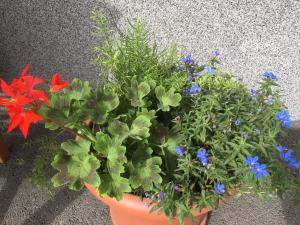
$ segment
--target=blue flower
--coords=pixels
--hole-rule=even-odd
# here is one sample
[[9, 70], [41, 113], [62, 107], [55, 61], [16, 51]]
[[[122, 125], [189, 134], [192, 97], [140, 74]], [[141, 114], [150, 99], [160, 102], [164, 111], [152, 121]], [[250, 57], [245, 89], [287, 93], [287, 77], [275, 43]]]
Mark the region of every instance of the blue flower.
[[286, 162], [288, 162], [292, 160], [294, 156], [294, 153], [291, 151], [283, 151], [281, 152], [280, 153], [280, 158]]
[[267, 72], [263, 73], [262, 77], [263, 75], [263, 79], [264, 78], [270, 79], [275, 81], [279, 79], [277, 77], [273, 72], [269, 71], [265, 71]]
[[181, 147], [180, 146], [176, 146], [175, 150], [177, 155], [182, 156], [183, 156], [183, 151]]
[[194, 74], [195, 70], [195, 68], [192, 68], [189, 70], [189, 74], [192, 75]]
[[251, 97], [255, 97], [257, 93], [257, 91], [253, 89], [250, 89], [249, 94]]
[[181, 65], [180, 65], [176, 68], [180, 71], [184, 71], [185, 69], [185, 67]]
[[198, 94], [201, 90], [201, 88], [197, 85], [199, 84], [194, 83], [191, 87], [185, 90], [185, 94]]
[[257, 163], [253, 169], [252, 168], [251, 172], [256, 175], [258, 180], [261, 180], [263, 177], [268, 175], [268, 172], [266, 170], [266, 164], [261, 164]]
[[290, 159], [290, 161], [288, 162], [288, 166], [292, 169], [296, 169], [300, 168], [300, 160], [298, 160], [294, 158]]
[[282, 127], [290, 128], [292, 123], [289, 113], [287, 111], [283, 110], [283, 111], [276, 112], [275, 117], [276, 115], [276, 119], [281, 121], [282, 123], [282, 125], [281, 123]]
[[215, 192], [221, 195], [225, 193], [225, 188], [224, 184], [217, 183], [219, 184], [216, 184], [215, 188]]
[[163, 199], [164, 197], [164, 192], [161, 191], [159, 194], [158, 199], [159, 201]]
[[174, 188], [174, 189], [176, 192], [180, 192], [180, 188], [179, 185], [176, 184]]
[[193, 79], [193, 78], [190, 74], [187, 79], [188, 81], [192, 81]]
[[258, 156], [252, 157], [250, 154], [250, 157], [249, 155], [245, 161], [246, 166], [248, 166], [255, 167], [258, 163], [259, 165], [258, 160]]
[[210, 66], [207, 66], [206, 69], [207, 73], [211, 74], [209, 75], [214, 75], [215, 73], [214, 69]]
[[287, 150], [287, 147], [279, 145], [277, 145], [276, 148], [279, 152], [281, 152], [285, 150], [286, 148]]
[[201, 149], [200, 148], [197, 152], [197, 158], [200, 159], [201, 163], [205, 166], [209, 165], [208, 164], [208, 155], [205, 148]]
[[280, 158], [287, 163], [290, 168], [295, 169], [299, 168], [300, 166], [300, 160], [297, 160], [295, 157], [295, 153], [291, 150], [287, 150], [287, 147], [279, 145], [275, 147], [280, 153]]
[[188, 56], [184, 56], [182, 59], [182, 61], [183, 63], [191, 65], [194, 64], [194, 61], [192, 57], [190, 56], [192, 55], [186, 55]]
[[240, 118], [237, 118], [234, 123], [235, 123], [236, 126], [240, 125], [241, 121]]
[[217, 51], [213, 51], [215, 52], [213, 53], [215, 57], [221, 56], [220, 55], [220, 51], [219, 50], [215, 50]]

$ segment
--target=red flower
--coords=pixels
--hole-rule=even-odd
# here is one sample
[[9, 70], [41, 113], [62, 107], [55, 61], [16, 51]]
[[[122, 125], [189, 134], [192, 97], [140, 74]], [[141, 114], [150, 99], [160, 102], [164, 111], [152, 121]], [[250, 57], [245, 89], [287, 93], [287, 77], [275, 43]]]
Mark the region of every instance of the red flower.
[[7, 132], [11, 132], [13, 130], [18, 126], [23, 135], [26, 140], [27, 137], [29, 128], [31, 123], [35, 123], [43, 119], [42, 118], [42, 117], [36, 114], [31, 110], [25, 111], [24, 112], [21, 107], [17, 108], [18, 107], [14, 108], [10, 111], [8, 111], [11, 120], [7, 131]]
[[7, 85], [5, 81], [1, 80], [0, 79], [1, 84], [1, 88], [3, 92], [4, 93], [8, 96], [12, 98], [9, 99], [5, 98], [0, 98], [0, 105], [5, 106], [5, 107], [9, 105], [9, 106], [18, 105], [24, 105], [29, 103], [33, 100], [25, 96], [19, 94], [17, 90], [14, 90], [11, 86]]
[[40, 78], [34, 77], [30, 74], [28, 75], [30, 65], [28, 64], [22, 72], [20, 77], [18, 79], [14, 79], [10, 86], [4, 81], [0, 79], [0, 87], [5, 95], [6, 94], [9, 98], [0, 98], [0, 105], [5, 107], [9, 115], [11, 120], [7, 132], [11, 132], [13, 130], [18, 126], [25, 138], [26, 138], [28, 133], [29, 127], [31, 123], [35, 123], [41, 120], [43, 118], [34, 112], [34, 111], [39, 109], [42, 103], [48, 104], [48, 98], [43, 90], [35, 90], [34, 87], [39, 84], [44, 82], [44, 80]]
[[68, 85], [68, 81], [61, 81], [61, 78], [59, 73], [55, 74], [54, 74], [52, 78], [50, 92], [57, 92], [67, 87]]

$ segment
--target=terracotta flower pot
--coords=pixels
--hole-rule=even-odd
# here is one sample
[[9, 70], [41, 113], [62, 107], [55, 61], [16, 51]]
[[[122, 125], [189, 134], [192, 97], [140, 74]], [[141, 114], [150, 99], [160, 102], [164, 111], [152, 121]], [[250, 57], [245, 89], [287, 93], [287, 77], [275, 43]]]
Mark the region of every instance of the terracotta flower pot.
[[7, 144], [5, 143], [3, 138], [1, 134], [0, 135], [0, 163], [3, 163], [8, 159], [9, 153]]
[[[112, 221], [114, 225], [179, 225], [179, 220], [175, 218], [173, 219], [171, 224], [169, 223], [167, 218], [163, 212], [159, 214], [156, 212], [149, 213], [150, 208], [146, 206], [147, 201], [145, 198], [142, 202], [139, 197], [129, 194], [124, 194], [123, 200], [119, 201], [109, 197], [100, 197], [96, 189], [92, 186], [86, 183], [86, 187], [89, 191], [92, 194], [98, 199], [110, 207], [110, 212]], [[205, 225], [207, 221], [207, 217], [211, 209], [205, 208], [200, 212], [196, 211], [192, 214], [195, 216], [195, 221], [193, 222], [188, 218], [185, 219], [185, 225]]]

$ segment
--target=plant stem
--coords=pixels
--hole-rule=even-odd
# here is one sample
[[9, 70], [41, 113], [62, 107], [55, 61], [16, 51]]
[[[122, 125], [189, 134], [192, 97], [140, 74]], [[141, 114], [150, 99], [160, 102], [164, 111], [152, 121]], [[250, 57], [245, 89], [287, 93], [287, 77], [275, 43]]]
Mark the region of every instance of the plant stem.
[[50, 122], [60, 127], [71, 134], [74, 134], [72, 135], [80, 137], [88, 141], [93, 142], [94, 142], [94, 141], [87, 137], [75, 131], [70, 128], [64, 126], [53, 120], [50, 120]]
[[170, 171], [168, 165], [168, 163], [166, 155], [164, 150], [162, 146], [159, 147], [161, 148], [164, 158], [163, 156], [165, 165], [167, 171], [168, 177], [170, 173]]
[[[88, 137], [85, 136], [77, 132], [70, 128], [66, 127], [62, 124], [61, 124], [53, 119], [51, 118], [46, 118], [46, 119], [42, 116], [44, 115], [39, 115], [41, 116], [45, 119], [43, 120], [54, 124], [60, 127], [64, 130], [75, 136], [81, 137], [82, 138], [88, 141], [93, 143], [94, 141]], [[54, 109], [51, 106], [47, 105], [46, 106], [50, 109]]]

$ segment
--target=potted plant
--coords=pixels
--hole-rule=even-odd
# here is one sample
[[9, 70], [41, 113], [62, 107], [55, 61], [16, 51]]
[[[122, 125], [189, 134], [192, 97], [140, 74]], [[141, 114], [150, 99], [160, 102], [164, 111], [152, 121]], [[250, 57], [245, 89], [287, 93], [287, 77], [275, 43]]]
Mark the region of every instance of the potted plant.
[[276, 137], [292, 124], [287, 110], [279, 99], [276, 87], [277, 76], [272, 72], [264, 72], [260, 86], [257, 90], [250, 90], [227, 72], [222, 71], [218, 66], [220, 56], [218, 50], [207, 64], [201, 66], [190, 56], [179, 57], [174, 46], [169, 50], [159, 50], [155, 44], [151, 45], [140, 21], [133, 23], [129, 32], [121, 33], [118, 40], [108, 27], [106, 19], [100, 13], [94, 13], [93, 18], [104, 39], [103, 45], [97, 48], [99, 55], [95, 63], [104, 67], [101, 77], [105, 79], [104, 84], [93, 87], [86, 81], [82, 81], [76, 78], [72, 82], [62, 81], [59, 74], [54, 74], [48, 92], [36, 89], [36, 85], [45, 81], [28, 73], [29, 65], [25, 68], [21, 76], [9, 85], [1, 79], [1, 88], [7, 97], [1, 99], [1, 105], [7, 110], [11, 120], [8, 131], [18, 127], [26, 138], [30, 123], [44, 121], [47, 128], [51, 130], [63, 130], [74, 135], [74, 138], [63, 142], [55, 155], [51, 164], [58, 173], [51, 179], [55, 187], [66, 185], [73, 190], [79, 190], [85, 187], [98, 198], [110, 206], [113, 224], [120, 225], [188, 224], [205, 224], [208, 211], [217, 208], [231, 193], [245, 194], [251, 192], [266, 196], [275, 191], [280, 195], [290, 191], [298, 200], [300, 195], [299, 168], [299, 161], [292, 150], [277, 144]]

